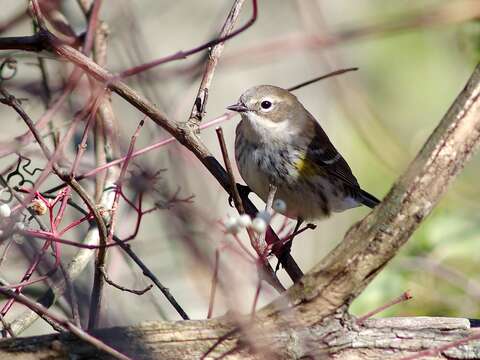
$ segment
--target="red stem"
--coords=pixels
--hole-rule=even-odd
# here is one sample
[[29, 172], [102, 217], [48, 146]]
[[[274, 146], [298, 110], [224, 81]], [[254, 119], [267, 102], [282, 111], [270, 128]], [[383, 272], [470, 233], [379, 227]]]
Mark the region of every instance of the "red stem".
[[210, 41], [189, 50], [185, 51], [179, 51], [175, 53], [148, 63], [143, 64], [126, 70], [120, 73], [118, 77], [123, 78], [134, 75], [152, 68], [162, 64], [181, 59], [185, 59], [189, 56], [214, 46], [222, 42], [224, 42], [236, 36], [250, 27], [255, 22], [257, 18], [258, 12], [257, 0], [252, 0], [253, 9], [251, 18], [243, 26], [227, 35]]

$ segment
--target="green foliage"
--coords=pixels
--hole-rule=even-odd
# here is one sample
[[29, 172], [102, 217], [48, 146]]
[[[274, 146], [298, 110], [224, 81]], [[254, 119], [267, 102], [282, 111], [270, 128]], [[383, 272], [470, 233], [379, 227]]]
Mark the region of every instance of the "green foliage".
[[478, 303], [480, 296], [480, 283], [477, 276], [480, 254], [475, 250], [480, 240], [480, 224], [475, 214], [464, 214], [444, 206], [432, 214], [430, 218], [420, 228], [401, 252], [367, 289], [352, 306], [352, 312], [357, 315], [363, 314], [384, 304], [398, 296], [404, 291], [410, 290], [413, 296], [411, 300], [395, 306], [383, 312], [380, 316], [404, 316], [408, 315], [427, 316], [455, 316], [476, 318], [480, 317], [480, 307]]

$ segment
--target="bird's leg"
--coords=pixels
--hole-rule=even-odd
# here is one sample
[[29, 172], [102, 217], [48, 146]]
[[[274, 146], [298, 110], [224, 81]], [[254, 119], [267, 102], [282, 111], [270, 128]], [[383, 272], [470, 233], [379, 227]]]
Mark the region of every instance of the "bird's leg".
[[[252, 191], [249, 186], [237, 183], [236, 186], [239, 194], [242, 199], [247, 198], [248, 198], [249, 193], [252, 192]], [[231, 195], [230, 195], [228, 199], [229, 204], [232, 208], [234, 206], [233, 203], [233, 199]]]
[[[269, 191], [265, 207], [265, 212], [271, 214], [273, 203], [277, 189], [276, 185], [270, 184], [269, 185]], [[259, 235], [258, 240], [258, 248], [260, 251], [259, 255], [262, 256], [266, 257], [267, 255], [265, 252], [268, 246], [267, 245], [265, 240], [266, 234], [265, 230], [263, 233]]]
[[297, 218], [297, 222], [291, 237], [288, 242], [287, 242], [281, 247], [280, 252], [275, 270], [275, 272], [277, 272], [280, 266], [280, 265], [286, 257], [290, 254], [293, 240], [300, 228], [300, 227], [304, 220], [300, 218]]

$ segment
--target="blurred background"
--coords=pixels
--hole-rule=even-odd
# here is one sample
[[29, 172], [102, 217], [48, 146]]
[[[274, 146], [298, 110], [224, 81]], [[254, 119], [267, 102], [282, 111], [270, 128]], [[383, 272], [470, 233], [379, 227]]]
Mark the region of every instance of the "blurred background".
[[[261, 84], [289, 87], [339, 68], [355, 67], [359, 70], [304, 87], [295, 92], [307, 109], [316, 116], [332, 141], [348, 162], [363, 188], [378, 197], [383, 197], [416, 154], [463, 87], [480, 57], [480, 5], [479, 1], [389, 0], [260, 0], [257, 20], [253, 26], [227, 43], [209, 92], [205, 122], [217, 118], [249, 87]], [[212, 314], [218, 317], [228, 311], [247, 312], [251, 308], [257, 283], [256, 267], [232, 249], [236, 246], [231, 236], [224, 234], [221, 221], [237, 213], [228, 204], [227, 195], [197, 159], [178, 144], [171, 144], [137, 158], [129, 168], [141, 176], [162, 169], [154, 191], [145, 198], [146, 204], [163, 202], [164, 208], [144, 216], [138, 235], [130, 245], [176, 298], [192, 319], [203, 319], [207, 314], [216, 248], [220, 255], [219, 275], [221, 280]], [[479, 197], [480, 159], [475, 157], [445, 197], [397, 256], [354, 303], [351, 312], [360, 316], [410, 289], [413, 299], [384, 311], [380, 316], [432, 315], [480, 318], [480, 279], [478, 269], [480, 232]], [[234, 2], [222, 0], [185, 1], [149, 0], [135, 1], [103, 2], [100, 17], [109, 26], [108, 69], [115, 72], [182, 50], [186, 50], [215, 37]], [[158, 67], [128, 79], [128, 83], [177, 122], [188, 119], [203, 71], [205, 52]], [[108, 286], [106, 290], [106, 308], [102, 317], [102, 326], [129, 325], [145, 320], [180, 319], [156, 287], [140, 297]], [[340, 242], [348, 228], [365, 216], [370, 209], [358, 207], [317, 223], [317, 230], [307, 230], [295, 239], [292, 255], [305, 273]], [[37, 57], [32, 53], [0, 52], [0, 57], [12, 56], [17, 60], [17, 75], [3, 85], [18, 98], [25, 98], [24, 106], [34, 121], [45, 112], [44, 97]], [[39, 245], [16, 239], [0, 268], [0, 277], [11, 283], [18, 282]], [[134, 288], [143, 288], [150, 283], [119, 248], [110, 248], [108, 274], [117, 283]], [[118, 96], [113, 95], [114, 110], [118, 121], [122, 155], [126, 153], [130, 137], [143, 116]], [[60, 134], [85, 103], [87, 83], [85, 78], [52, 121]], [[39, 53], [46, 63], [53, 98], [60, 96], [71, 66], [45, 53]], [[87, 315], [93, 270], [92, 262], [74, 282], [74, 293], [77, 297], [82, 323]], [[0, 145], [25, 132], [25, 126], [10, 108], [0, 105], [1, 126]], [[63, 14], [78, 34], [85, 31], [85, 19], [75, 0], [58, 1]], [[135, 146], [139, 149], [169, 136], [148, 119]], [[130, 207], [122, 203], [118, 228], [119, 237], [126, 237], [133, 232], [136, 216]], [[1, 32], [1, 36], [29, 35], [32, 31], [31, 19], [26, 17]], [[25, 2], [5, 2], [0, 17], [0, 25], [25, 10]], [[222, 162], [215, 130], [211, 126], [199, 135], [214, 155]], [[239, 120], [237, 116], [221, 124], [233, 159], [234, 130]], [[36, 143], [21, 149], [21, 154], [32, 158], [34, 167], [43, 165]], [[80, 166], [83, 172], [95, 168], [92, 142]], [[262, 288], [258, 307], [278, 296], [266, 283]], [[38, 320], [25, 334], [49, 333], [52, 328]], [[62, 245], [62, 262], [67, 265], [78, 249]], [[251, 2], [246, 0], [237, 27], [246, 22], [251, 15]], [[46, 290], [45, 284], [28, 287], [24, 293], [34, 297]], [[15, 154], [0, 159], [3, 170], [16, 163]], [[87, 225], [71, 233], [69, 239], [81, 241]], [[55, 310], [68, 315], [68, 301], [60, 301]], [[292, 284], [282, 268], [278, 274], [285, 286]], [[17, 305], [8, 315], [11, 320], [23, 310]], [[71, 159], [76, 148], [73, 142], [64, 157]], [[59, 183], [53, 175], [41, 190]], [[133, 184], [126, 192], [133, 198], [136, 190]], [[249, 247], [246, 233], [241, 233], [241, 240]], [[259, 199], [251, 195], [258, 207], [265, 206]], [[280, 216], [274, 220], [278, 230], [282, 223]], [[93, 182], [87, 179], [84, 185], [93, 190]]]

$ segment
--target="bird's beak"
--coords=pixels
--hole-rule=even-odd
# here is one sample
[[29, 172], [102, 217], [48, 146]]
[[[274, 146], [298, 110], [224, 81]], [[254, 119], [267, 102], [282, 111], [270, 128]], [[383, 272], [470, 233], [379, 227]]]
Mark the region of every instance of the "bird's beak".
[[225, 108], [232, 111], [239, 112], [239, 113], [248, 111], [248, 110], [247, 106], [242, 103], [243, 102], [238, 102], [237, 104], [231, 105]]

